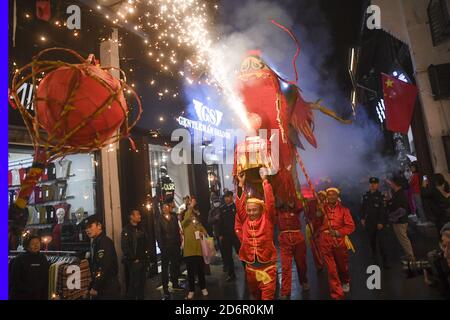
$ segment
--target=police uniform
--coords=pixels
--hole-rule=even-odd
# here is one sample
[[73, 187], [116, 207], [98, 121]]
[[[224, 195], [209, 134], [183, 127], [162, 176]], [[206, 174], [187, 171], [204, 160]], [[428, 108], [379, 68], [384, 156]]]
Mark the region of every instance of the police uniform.
[[[92, 240], [91, 245], [91, 252], [89, 262], [92, 279], [90, 286], [90, 289], [96, 290], [99, 294], [92, 299], [101, 300], [111, 300], [120, 298], [120, 287], [118, 279], [118, 264], [116, 250], [113, 242], [103, 231], [99, 236]], [[87, 220], [86, 226], [94, 222]]]
[[[368, 233], [369, 237], [370, 244], [372, 252], [374, 258], [376, 257], [377, 247], [377, 241], [380, 247], [380, 252], [382, 256], [384, 262], [386, 262], [386, 253], [381, 236], [383, 231], [386, 226], [387, 222], [387, 216], [385, 207], [384, 202], [384, 197], [380, 191], [373, 192], [369, 191], [363, 195], [362, 200], [360, 215], [361, 220], [365, 220], [365, 228]], [[376, 178], [372, 178], [368, 181], [371, 183], [377, 183], [380, 181]], [[378, 230], [377, 225], [379, 224], [383, 225], [383, 230]]]

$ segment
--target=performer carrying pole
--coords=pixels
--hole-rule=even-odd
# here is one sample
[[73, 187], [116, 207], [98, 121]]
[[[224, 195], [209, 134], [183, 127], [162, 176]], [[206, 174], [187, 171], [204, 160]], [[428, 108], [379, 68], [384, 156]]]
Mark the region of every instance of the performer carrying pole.
[[299, 281], [304, 292], [309, 290], [307, 275], [306, 250], [306, 244], [304, 236], [301, 230], [301, 226], [300, 217], [301, 209], [289, 208], [277, 209], [277, 216], [279, 232], [279, 241], [281, 260], [282, 272], [281, 295], [282, 299], [289, 299], [291, 294], [292, 278], [292, 259], [294, 258], [296, 265]]
[[[321, 219], [319, 230], [319, 248], [324, 260], [325, 265], [327, 269], [330, 294], [333, 299], [344, 299], [344, 293], [350, 292], [349, 258], [347, 243], [348, 239], [347, 236], [353, 232], [355, 227], [350, 211], [340, 203], [339, 198], [340, 191], [336, 188], [329, 188], [327, 191], [327, 201], [322, 212], [318, 212]], [[342, 283], [339, 275], [342, 274]]]

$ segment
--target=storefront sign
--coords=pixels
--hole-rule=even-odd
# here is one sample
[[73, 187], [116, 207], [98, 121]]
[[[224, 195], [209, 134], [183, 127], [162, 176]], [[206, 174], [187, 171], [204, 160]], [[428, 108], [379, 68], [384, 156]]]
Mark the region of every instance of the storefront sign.
[[222, 112], [214, 109], [209, 108], [199, 101], [194, 99], [193, 101], [195, 110], [197, 115], [198, 119], [203, 122], [207, 122], [217, 127], [219, 126], [222, 120], [223, 114]]
[[188, 119], [180, 116], [178, 119], [178, 123], [182, 126], [186, 128], [194, 129], [195, 130], [204, 132], [212, 135], [230, 139], [231, 136], [229, 132], [224, 131], [207, 124], [202, 123], [198, 121]]
[[194, 99], [193, 101], [196, 114], [199, 120], [193, 120], [180, 116], [177, 120], [180, 125], [184, 127], [203, 132], [215, 136], [230, 139], [232, 135], [228, 132], [218, 128], [223, 118], [223, 112], [215, 109], [210, 108], [206, 106], [201, 102]]

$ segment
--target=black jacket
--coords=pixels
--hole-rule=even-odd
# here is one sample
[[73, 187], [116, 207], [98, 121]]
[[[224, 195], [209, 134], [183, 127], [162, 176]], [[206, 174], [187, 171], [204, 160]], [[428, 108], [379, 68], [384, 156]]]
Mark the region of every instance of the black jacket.
[[92, 250], [90, 258], [90, 268], [92, 276], [92, 279], [90, 287], [101, 293], [106, 288], [110, 289], [111, 283], [117, 282], [118, 266], [117, 256], [114, 244], [110, 238], [106, 236], [104, 230], [101, 235], [92, 241]]
[[230, 205], [223, 204], [220, 208], [221, 213], [219, 218], [217, 231], [219, 232], [218, 237], [222, 236], [227, 237], [235, 236], [235, 220], [236, 210], [236, 206], [234, 203]]
[[385, 225], [387, 222], [387, 217], [382, 193], [379, 191], [372, 193], [369, 191], [363, 195], [360, 212], [360, 218], [366, 220], [366, 228], [376, 228], [376, 224], [381, 224]]
[[171, 215], [171, 219], [169, 220], [164, 217], [163, 214], [157, 216], [155, 223], [155, 231], [158, 244], [161, 250], [163, 250], [168, 247], [181, 247], [181, 234], [180, 230], [179, 221], [176, 214], [172, 212]]
[[421, 188], [421, 195], [431, 214], [434, 221], [438, 221], [442, 222], [446, 221], [450, 221], [450, 199], [444, 197], [441, 192], [434, 187]]
[[10, 281], [10, 299], [15, 300], [48, 300], [49, 272], [50, 263], [49, 264], [45, 255], [41, 253], [35, 254], [29, 252], [25, 252], [16, 257], [11, 263], [13, 264], [11, 270]]
[[134, 226], [128, 223], [123, 229], [121, 236], [121, 244], [124, 262], [132, 262], [138, 259], [142, 261], [146, 260], [149, 247], [148, 236], [141, 224]]
[[208, 224], [214, 228], [214, 230], [216, 230], [220, 219], [221, 211], [221, 207], [217, 207], [217, 208], [212, 206], [208, 214]]
[[402, 189], [399, 190], [393, 194], [392, 199], [389, 201], [388, 206], [389, 216], [395, 215], [395, 213], [401, 208], [405, 209], [404, 210], [404, 214], [394, 223], [397, 224], [403, 224], [408, 222], [408, 216], [410, 213], [410, 209], [408, 199], [406, 195], [406, 192]]

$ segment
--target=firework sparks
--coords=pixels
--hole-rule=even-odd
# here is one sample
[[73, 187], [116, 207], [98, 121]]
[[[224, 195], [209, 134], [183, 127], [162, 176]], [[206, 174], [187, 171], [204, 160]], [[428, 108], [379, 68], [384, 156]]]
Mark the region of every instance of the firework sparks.
[[[182, 77], [189, 84], [196, 82], [214, 86], [220, 90], [226, 103], [242, 120], [245, 127], [250, 128], [248, 118], [241, 116], [246, 114], [245, 107], [240, 97], [236, 92], [232, 81], [223, 67], [227, 60], [221, 50], [217, 50], [210, 31], [211, 27], [211, 20], [208, 14], [212, 10], [217, 10], [218, 6], [211, 1], [199, 0], [149, 0], [141, 1], [129, 0], [121, 5], [117, 11], [117, 16], [114, 21], [122, 21], [127, 23], [127, 19], [135, 18], [134, 29], [143, 31], [149, 35], [149, 39], [145, 39], [144, 43], [148, 49], [148, 56], [159, 69], [159, 73]], [[161, 97], [167, 94], [166, 90], [160, 90], [157, 96]], [[181, 70], [184, 66], [188, 70]], [[201, 75], [205, 76], [200, 80]], [[190, 57], [183, 59], [184, 56]]]

